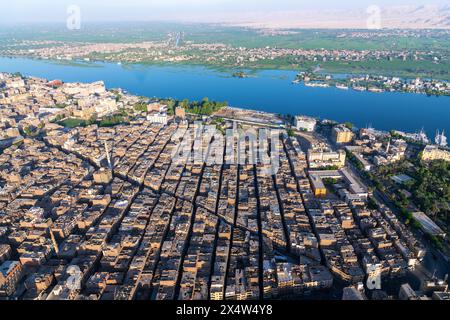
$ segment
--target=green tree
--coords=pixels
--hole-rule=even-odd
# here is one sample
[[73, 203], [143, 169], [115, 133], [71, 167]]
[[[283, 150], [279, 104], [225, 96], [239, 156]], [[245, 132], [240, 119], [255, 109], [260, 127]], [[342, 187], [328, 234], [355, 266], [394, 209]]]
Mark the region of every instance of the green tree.
[[345, 124], [344, 124], [348, 129], [353, 130], [354, 126], [353, 123], [349, 122], [345, 122]]
[[290, 127], [287, 131], [288, 136], [290, 137], [294, 137], [295, 135], [295, 133], [293, 129], [291, 128]]

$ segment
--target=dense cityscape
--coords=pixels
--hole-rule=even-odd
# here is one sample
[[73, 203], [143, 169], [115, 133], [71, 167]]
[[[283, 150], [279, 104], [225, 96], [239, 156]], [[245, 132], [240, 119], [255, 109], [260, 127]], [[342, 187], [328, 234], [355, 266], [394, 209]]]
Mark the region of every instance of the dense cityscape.
[[352, 317], [363, 320], [370, 315], [402, 319], [427, 309], [434, 318], [450, 299], [450, 144], [450, 6], [447, 0], [321, 0], [317, 1], [267, 0], [58, 0], [0, 0], [0, 316], [65, 318], [69, 315], [104, 319], [173, 317], [177, 319], [246, 318]]
[[151, 99], [132, 95], [121, 89], [106, 89], [103, 83], [73, 83], [2, 73], [0, 77], [0, 297], [12, 299], [63, 300], [256, 300], [260, 299], [429, 300], [448, 300], [448, 231], [450, 156], [444, 131], [432, 143], [424, 133], [387, 132], [303, 116], [284, 116], [232, 107], [205, 99], [200, 102], [179, 101], [172, 99]]

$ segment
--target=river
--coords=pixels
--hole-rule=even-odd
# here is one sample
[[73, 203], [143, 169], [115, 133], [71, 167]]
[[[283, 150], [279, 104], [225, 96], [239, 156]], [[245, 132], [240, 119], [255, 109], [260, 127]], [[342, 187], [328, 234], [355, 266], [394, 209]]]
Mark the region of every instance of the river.
[[292, 84], [297, 72], [272, 70], [256, 72], [254, 77], [244, 78], [233, 78], [230, 71], [226, 72], [199, 66], [176, 65], [168, 66], [135, 64], [131, 65], [120, 65], [112, 63], [92, 62], [67, 63], [23, 58], [10, 58], [0, 57], [0, 72], [21, 72], [23, 75], [62, 80], [66, 82], [90, 82], [103, 80], [108, 88], [122, 88], [133, 94], [145, 96], [197, 100], [208, 97], [212, 100], [228, 101], [231, 106], [292, 115], [301, 114], [344, 122], [349, 121], [360, 127], [372, 126], [381, 130], [395, 129], [410, 132], [416, 132], [423, 128], [432, 139], [437, 129], [450, 133], [450, 97], [429, 97], [425, 95], [404, 93], [376, 93], [341, 90], [336, 88], [316, 88]]

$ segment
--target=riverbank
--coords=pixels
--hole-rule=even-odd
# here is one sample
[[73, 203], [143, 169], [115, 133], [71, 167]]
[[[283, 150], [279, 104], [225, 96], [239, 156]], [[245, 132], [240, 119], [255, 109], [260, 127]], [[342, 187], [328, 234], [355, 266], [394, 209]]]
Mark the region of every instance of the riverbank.
[[[256, 72], [272, 70], [286, 71], [305, 70], [311, 70], [317, 67], [318, 61], [292, 61], [288, 58], [277, 58], [264, 61], [254, 62], [247, 62], [238, 66], [234, 63], [223, 62], [219, 61], [199, 60], [195, 59], [191, 60], [171, 61], [144, 60], [129, 61], [125, 59], [113, 58], [105, 58], [93, 56], [85, 59], [76, 59], [72, 60], [64, 59], [46, 59], [39, 57], [24, 55], [11, 55], [7, 56], [0, 56], [6, 58], [20, 58], [47, 61], [64, 64], [80, 64], [80, 66], [87, 66], [91, 63], [110, 63], [124, 65], [136, 65], [169, 67], [180, 66], [188, 66], [210, 68], [210, 69], [229, 73], [231, 76], [237, 70], [245, 70], [245, 73], [250, 75]], [[390, 77], [397, 77], [414, 79], [418, 77], [423, 78], [430, 78], [443, 81], [450, 81], [450, 61], [444, 61], [438, 64], [428, 61], [415, 61], [407, 62], [398, 59], [386, 61], [382, 60], [376, 61], [371, 60], [365, 61], [320, 61], [321, 69], [326, 72], [334, 74], [346, 74], [355, 76], [363, 74], [373, 76], [384, 75]]]
[[328, 87], [332, 86], [344, 90], [352, 89], [358, 91], [367, 91], [375, 93], [392, 92], [424, 94], [431, 96], [450, 96], [450, 82], [440, 81], [430, 79], [421, 79], [419, 78], [411, 79], [395, 77], [390, 77], [382, 75], [373, 76], [369, 75], [361, 75], [357, 76], [345, 75], [345, 78], [341, 77], [337, 78], [332, 74], [325, 74], [313, 72], [306, 72], [304, 71], [299, 73], [293, 83], [298, 84], [303, 82], [305, 86], [318, 87]]
[[301, 114], [343, 122], [352, 122], [358, 127], [365, 127], [371, 125], [381, 130], [389, 131], [393, 129], [408, 132], [419, 132], [423, 127], [431, 138], [438, 129], [450, 132], [450, 111], [447, 98], [405, 93], [381, 93], [361, 92], [331, 88], [316, 88], [299, 85], [292, 85], [292, 80], [298, 75], [296, 71], [267, 70], [257, 72], [255, 77], [241, 79], [231, 77], [229, 73], [203, 67], [182, 65], [176, 66], [118, 65], [114, 63], [89, 63], [90, 67], [67, 65], [41, 60], [0, 58], [0, 72], [20, 72], [25, 75], [51, 79], [58, 79], [68, 82], [86, 82], [105, 81], [107, 88], [121, 88], [138, 96], [173, 98], [179, 100], [188, 99], [192, 101], [200, 101], [207, 96], [213, 101], [227, 101], [232, 106], [269, 112], [277, 114]]

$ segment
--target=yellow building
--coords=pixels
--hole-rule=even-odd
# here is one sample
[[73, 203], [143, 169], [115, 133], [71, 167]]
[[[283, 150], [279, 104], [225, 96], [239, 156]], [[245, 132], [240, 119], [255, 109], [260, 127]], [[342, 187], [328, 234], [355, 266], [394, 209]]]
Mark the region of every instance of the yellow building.
[[422, 160], [427, 161], [442, 160], [446, 161], [450, 161], [450, 152], [445, 150], [440, 149], [436, 146], [432, 146], [430, 145], [425, 147], [422, 154]]
[[21, 263], [18, 261], [5, 261], [0, 267], [0, 296], [8, 296], [12, 295], [15, 291], [23, 269]]
[[175, 115], [177, 118], [184, 119], [186, 118], [186, 112], [184, 108], [178, 107], [175, 110]]
[[101, 168], [100, 170], [95, 173], [94, 174], [93, 178], [94, 178], [95, 183], [102, 184], [106, 184], [111, 182], [113, 178], [112, 171], [104, 168]]
[[319, 168], [330, 167], [334, 166], [340, 169], [344, 167], [346, 162], [346, 155], [345, 151], [341, 150], [336, 152], [326, 149], [327, 150], [320, 149], [316, 150], [312, 149], [308, 151], [307, 159], [309, 167], [313, 169]]
[[333, 140], [338, 144], [344, 144], [348, 143], [352, 141], [354, 136], [353, 132], [348, 128], [344, 126], [338, 126], [334, 127], [332, 132]]
[[311, 175], [310, 178], [313, 191], [315, 196], [318, 197], [325, 197], [327, 194], [327, 190], [325, 186], [320, 177], [319, 177], [315, 175]]

